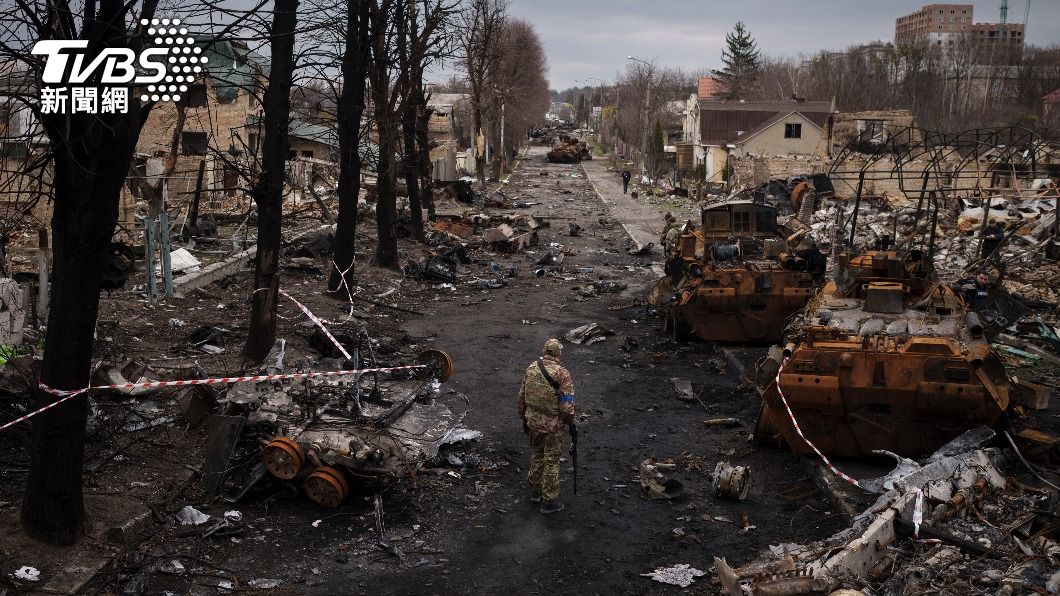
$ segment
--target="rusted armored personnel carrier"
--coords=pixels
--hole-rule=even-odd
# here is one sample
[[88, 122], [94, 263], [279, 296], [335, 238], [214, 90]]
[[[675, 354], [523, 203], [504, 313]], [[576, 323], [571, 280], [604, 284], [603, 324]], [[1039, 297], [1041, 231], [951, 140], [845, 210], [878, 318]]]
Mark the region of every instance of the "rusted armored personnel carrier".
[[968, 311], [953, 290], [937, 281], [919, 251], [884, 250], [837, 256], [835, 281], [829, 281], [792, 326], [785, 349], [776, 348], [758, 365], [758, 382], [763, 402], [755, 433], [756, 441], [767, 443], [782, 439], [795, 452], [811, 452], [810, 446], [798, 435], [788, 412], [789, 407], [806, 438], [827, 455], [857, 457], [882, 449], [912, 458], [928, 453], [972, 427], [994, 424], [1009, 405], [1009, 385], [1001, 362], [990, 350], [977, 315]]
[[666, 262], [666, 275], [649, 294], [648, 303], [665, 308], [665, 328], [677, 339], [688, 339], [693, 336], [709, 341], [740, 342], [775, 342], [780, 340], [791, 316], [800, 311], [814, 292], [814, 276], [823, 273], [824, 258], [815, 247], [803, 245], [797, 250], [788, 244], [798, 244], [798, 234], [777, 224], [777, 208], [767, 204], [743, 199], [727, 201], [704, 207], [700, 227], [688, 223]]

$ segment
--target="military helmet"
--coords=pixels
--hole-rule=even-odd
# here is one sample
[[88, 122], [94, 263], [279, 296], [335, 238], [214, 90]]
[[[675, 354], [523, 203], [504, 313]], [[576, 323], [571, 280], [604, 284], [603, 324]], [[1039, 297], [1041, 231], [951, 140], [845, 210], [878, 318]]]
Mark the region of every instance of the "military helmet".
[[563, 348], [562, 344], [558, 339], [552, 338], [546, 341], [544, 345], [544, 354], [547, 355], [559, 356], [562, 352]]

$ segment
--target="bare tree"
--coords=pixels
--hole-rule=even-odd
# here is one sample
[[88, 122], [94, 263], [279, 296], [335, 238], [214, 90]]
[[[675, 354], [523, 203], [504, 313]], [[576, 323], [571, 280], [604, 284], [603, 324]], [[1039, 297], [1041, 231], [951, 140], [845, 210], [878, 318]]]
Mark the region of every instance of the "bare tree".
[[517, 19], [507, 19], [498, 40], [500, 58], [488, 79], [488, 90], [485, 115], [490, 124], [490, 136], [493, 145], [499, 148], [494, 161], [496, 171], [498, 176], [512, 148], [518, 146], [532, 125], [540, 121], [549, 108], [551, 99], [549, 94], [547, 76], [548, 67], [544, 50], [537, 32], [529, 22]]
[[373, 108], [374, 123], [378, 139], [376, 191], [376, 217], [378, 238], [375, 261], [381, 267], [398, 268], [396, 221], [396, 182], [397, 166], [394, 156], [397, 141], [395, 112], [400, 90], [394, 83], [396, 79], [396, 47], [397, 43], [395, 11], [401, 9], [401, 0], [370, 0], [369, 25], [371, 44], [371, 58], [369, 62], [368, 77]]
[[[53, 223], [54, 275], [41, 383], [57, 389], [76, 390], [88, 385], [101, 284], [108, 247], [116, 225], [119, 198], [135, 145], [150, 106], [130, 98], [127, 112], [102, 114], [43, 112], [36, 103], [33, 108], [50, 142], [54, 170]], [[83, 398], [74, 398], [34, 418], [30, 468], [22, 508], [22, 523], [29, 535], [51, 544], [71, 544], [81, 536], [84, 519], [82, 471], [88, 402]], [[142, 48], [137, 19], [154, 17], [156, 1], [99, 0], [76, 9], [66, 0], [19, 2], [17, 20], [3, 20], [0, 35], [0, 59], [18, 61], [39, 79], [45, 62], [29, 52], [35, 42], [47, 39], [87, 40], [87, 62], [108, 48], [129, 48], [135, 52]], [[34, 401], [40, 406], [55, 401], [57, 396], [39, 390]], [[100, 84], [98, 71], [89, 83]]]
[[458, 19], [458, 48], [460, 65], [469, 82], [476, 150], [475, 164], [477, 177], [481, 187], [485, 187], [485, 134], [483, 130], [483, 112], [489, 99], [488, 94], [493, 92], [486, 86], [501, 57], [499, 42], [506, 16], [507, 0], [468, 0]]
[[426, 185], [421, 183], [420, 175], [430, 167], [429, 148], [425, 141], [417, 142], [417, 130], [422, 122], [424, 137], [429, 116], [423, 78], [425, 68], [448, 55], [449, 21], [455, 5], [446, 5], [440, 0], [404, 0], [396, 11], [399, 35], [398, 64], [400, 73], [398, 84], [401, 89], [400, 114], [404, 155], [403, 170], [408, 194], [411, 222], [414, 238], [424, 241], [424, 228], [421, 209], [426, 200]]
[[244, 351], [248, 359], [257, 362], [265, 359], [275, 340], [276, 330], [276, 314], [279, 286], [278, 266], [282, 240], [282, 208], [286, 160], [289, 148], [290, 97], [295, 67], [294, 52], [298, 0], [275, 0], [270, 38], [272, 62], [263, 106], [264, 134], [262, 149], [262, 170], [252, 188], [251, 194], [257, 206], [258, 238], [255, 257], [255, 271], [249, 332]]
[[328, 288], [333, 293], [352, 286], [355, 256], [356, 227], [361, 174], [360, 132], [366, 97], [366, 74], [370, 47], [369, 24], [369, 0], [346, 0], [343, 32], [345, 47], [341, 57], [342, 87], [338, 102], [338, 132], [340, 166], [338, 191], [339, 205], [335, 241], [335, 267], [331, 273]]

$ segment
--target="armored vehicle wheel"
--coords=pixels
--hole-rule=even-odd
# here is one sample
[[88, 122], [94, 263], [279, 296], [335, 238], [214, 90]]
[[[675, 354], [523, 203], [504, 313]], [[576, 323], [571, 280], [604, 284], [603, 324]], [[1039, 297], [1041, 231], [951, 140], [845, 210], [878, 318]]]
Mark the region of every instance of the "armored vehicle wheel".
[[305, 453], [298, 443], [286, 437], [278, 437], [269, 443], [262, 452], [262, 461], [267, 471], [273, 476], [279, 479], [288, 480], [295, 478], [305, 462]]
[[451, 376], [453, 372], [453, 364], [451, 358], [443, 351], [434, 349], [430, 349], [421, 353], [417, 359], [417, 364], [426, 365], [426, 368], [417, 370], [417, 378], [424, 380], [435, 378], [442, 382], [447, 381]]
[[306, 479], [303, 486], [307, 496], [315, 503], [326, 508], [335, 508], [348, 496], [349, 489], [347, 481], [339, 470], [330, 466], [323, 466], [313, 471]]

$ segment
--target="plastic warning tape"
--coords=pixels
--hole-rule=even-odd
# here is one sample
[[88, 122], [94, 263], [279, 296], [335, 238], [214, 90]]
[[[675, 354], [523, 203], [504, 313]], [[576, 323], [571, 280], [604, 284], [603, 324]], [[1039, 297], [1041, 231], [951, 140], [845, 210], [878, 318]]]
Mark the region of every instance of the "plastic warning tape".
[[780, 376], [787, 359], [785, 358], [781, 365], [776, 377], [776, 385], [777, 393], [781, 400], [798, 435], [821, 459], [824, 464], [836, 475], [842, 479], [859, 488], [863, 488], [856, 479], [844, 473], [833, 465], [829, 459], [804, 435], [799, 424], [782, 391], [780, 385]]
[[43, 383], [38, 385], [41, 390], [62, 398], [1, 426], [0, 431], [25, 421], [90, 390], [128, 390], [144, 388], [151, 389], [155, 388], [221, 384], [305, 379], [321, 377], [354, 376], [375, 373], [422, 369], [429, 365], [406, 365], [404, 366], [328, 371], [311, 371], [307, 372], [211, 378], [161, 381], [152, 381], [93, 386], [75, 390], [62, 390], [53, 388]]
[[330, 332], [325, 326], [323, 321], [312, 313], [307, 307], [290, 295], [282, 289], [278, 291], [297, 305], [323, 332], [326, 336], [340, 351], [346, 359], [351, 360], [354, 359], [341, 344]]

